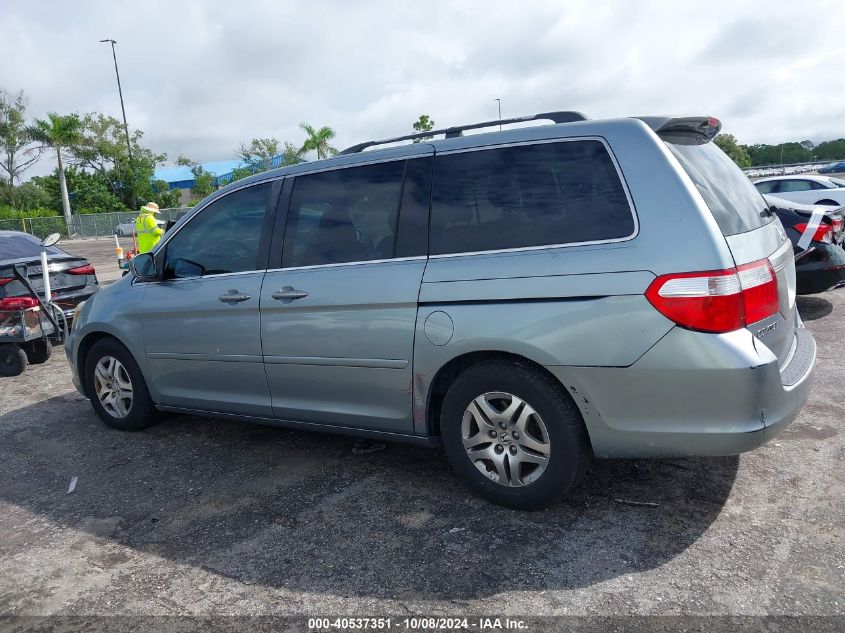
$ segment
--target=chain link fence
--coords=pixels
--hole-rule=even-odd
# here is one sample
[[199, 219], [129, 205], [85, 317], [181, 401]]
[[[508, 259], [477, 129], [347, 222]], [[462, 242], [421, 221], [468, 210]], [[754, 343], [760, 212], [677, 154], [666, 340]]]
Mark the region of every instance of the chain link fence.
[[[110, 213], [79, 214], [71, 216], [71, 221], [66, 224], [64, 216], [57, 216], [11, 219], [0, 219], [0, 230], [9, 230], [22, 231], [36, 236], [41, 239], [52, 233], [59, 233], [65, 238], [79, 239], [112, 236], [131, 236], [134, 230], [137, 212], [116, 212]], [[164, 222], [179, 219], [190, 207], [162, 209], [158, 219]]]

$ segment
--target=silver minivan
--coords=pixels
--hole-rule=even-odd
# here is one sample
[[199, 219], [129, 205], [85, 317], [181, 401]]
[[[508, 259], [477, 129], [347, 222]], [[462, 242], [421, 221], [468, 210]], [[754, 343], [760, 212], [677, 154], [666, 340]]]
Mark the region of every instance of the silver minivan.
[[578, 482], [592, 458], [727, 455], [756, 448], [790, 423], [807, 399], [815, 360], [816, 344], [796, 313], [793, 249], [776, 217], [747, 178], [712, 141], [721, 123], [710, 117], [651, 117], [591, 120], [576, 112], [555, 112], [501, 122], [549, 121], [553, 123], [464, 136], [466, 130], [500, 125], [497, 121], [366, 143], [331, 158], [262, 173], [228, 185], [201, 202], [170, 231], [151, 254], [136, 257], [132, 274], [101, 290], [78, 311], [66, 348], [76, 384], [108, 426], [134, 431], [153, 423], [157, 411], [196, 414], [444, 447], [453, 467], [471, 489], [498, 504], [527, 509], [546, 506]]

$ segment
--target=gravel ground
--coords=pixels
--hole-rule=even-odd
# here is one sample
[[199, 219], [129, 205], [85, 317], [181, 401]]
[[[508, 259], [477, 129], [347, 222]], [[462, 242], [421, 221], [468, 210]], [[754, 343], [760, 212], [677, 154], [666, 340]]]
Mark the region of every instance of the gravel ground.
[[[552, 510], [526, 514], [493, 506], [467, 494], [439, 451], [396, 445], [369, 455], [352, 454], [350, 438], [174, 415], [141, 433], [122, 433], [105, 428], [73, 387], [62, 349], [45, 365], [31, 367], [20, 377], [2, 379], [0, 407], [0, 615], [395, 615], [772, 615], [835, 616], [831, 630], [845, 624], [845, 442], [841, 376], [845, 367], [845, 290], [799, 299], [799, 307], [819, 346], [815, 391], [797, 420], [771, 443], [743, 456], [712, 459], [595, 461], [584, 484]], [[102, 278], [118, 276], [111, 242], [65, 243], [65, 249], [90, 256]], [[619, 500], [647, 502], [657, 506], [628, 505]]]

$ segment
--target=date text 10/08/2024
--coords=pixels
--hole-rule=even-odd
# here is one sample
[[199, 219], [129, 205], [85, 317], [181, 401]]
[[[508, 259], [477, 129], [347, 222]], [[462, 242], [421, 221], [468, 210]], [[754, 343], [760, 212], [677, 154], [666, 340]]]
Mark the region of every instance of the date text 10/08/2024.
[[526, 630], [528, 625], [525, 621], [518, 619], [492, 617], [488, 618], [408, 617], [398, 618], [337, 617], [339, 618], [308, 618], [308, 631], [365, 630], [395, 630], [415, 631], [438, 630]]

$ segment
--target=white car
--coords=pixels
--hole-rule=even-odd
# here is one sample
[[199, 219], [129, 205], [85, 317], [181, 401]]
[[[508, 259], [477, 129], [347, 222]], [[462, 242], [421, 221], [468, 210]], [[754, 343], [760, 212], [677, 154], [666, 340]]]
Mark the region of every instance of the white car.
[[788, 200], [805, 204], [822, 204], [840, 206], [845, 206], [845, 180], [821, 175], [786, 175], [759, 179], [754, 184], [760, 193], [772, 195]]
[[[127, 222], [120, 223], [115, 226], [114, 234], [119, 237], [123, 237], [130, 236], [135, 232], [135, 220]], [[156, 219], [157, 225], [162, 226], [166, 224], [164, 220]]]

